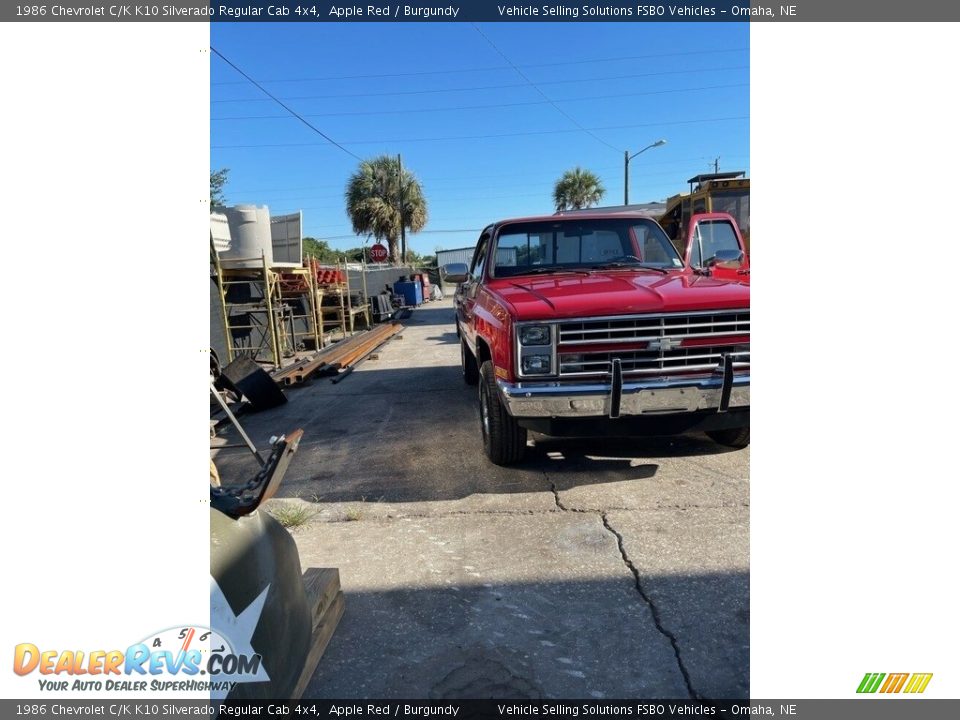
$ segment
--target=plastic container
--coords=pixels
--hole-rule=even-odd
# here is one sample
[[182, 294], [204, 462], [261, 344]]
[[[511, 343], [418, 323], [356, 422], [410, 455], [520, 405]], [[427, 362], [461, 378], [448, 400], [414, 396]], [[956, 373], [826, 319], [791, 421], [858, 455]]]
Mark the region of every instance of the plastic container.
[[272, 240], [270, 214], [267, 206], [240, 205], [225, 209], [230, 231], [230, 248], [220, 254], [221, 266], [229, 268], [263, 268], [264, 257], [268, 267], [273, 265], [273, 244]]

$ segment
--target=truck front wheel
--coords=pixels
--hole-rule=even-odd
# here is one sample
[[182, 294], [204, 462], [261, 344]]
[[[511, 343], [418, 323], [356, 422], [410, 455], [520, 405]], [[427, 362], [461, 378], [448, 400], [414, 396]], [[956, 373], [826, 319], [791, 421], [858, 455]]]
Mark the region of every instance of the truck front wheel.
[[750, 425], [739, 428], [731, 428], [720, 430], [707, 431], [706, 435], [719, 444], [738, 449], [747, 447], [750, 443]]
[[480, 368], [479, 379], [479, 397], [482, 433], [485, 453], [494, 464], [504, 466], [522, 461], [526, 448], [527, 433], [507, 411], [501, 402], [495, 379], [494, 369], [491, 361], [485, 361]]

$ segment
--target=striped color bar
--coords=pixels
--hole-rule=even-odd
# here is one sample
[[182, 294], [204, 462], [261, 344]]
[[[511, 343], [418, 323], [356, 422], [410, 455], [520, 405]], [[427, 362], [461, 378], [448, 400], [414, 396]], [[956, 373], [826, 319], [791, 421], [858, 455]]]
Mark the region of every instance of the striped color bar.
[[857, 693], [870, 694], [878, 692], [886, 694], [906, 693], [915, 694], [923, 693], [932, 678], [933, 673], [892, 673], [888, 675], [883, 673], [866, 673], [856, 691]]
[[872, 693], [876, 692], [885, 676], [885, 673], [866, 673], [856, 692], [859, 693]]
[[913, 674], [904, 690], [905, 693], [923, 693], [932, 678], [932, 673], [917, 673]]
[[909, 673], [893, 673], [888, 675], [879, 692], [884, 693], [899, 693], [909, 677]]

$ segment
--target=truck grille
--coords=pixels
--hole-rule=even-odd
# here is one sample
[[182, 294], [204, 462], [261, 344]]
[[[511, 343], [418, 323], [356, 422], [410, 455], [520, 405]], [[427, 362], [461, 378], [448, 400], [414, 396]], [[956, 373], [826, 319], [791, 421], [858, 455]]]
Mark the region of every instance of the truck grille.
[[558, 327], [558, 353], [559, 369], [561, 377], [575, 377], [609, 373], [612, 358], [620, 358], [624, 374], [666, 374], [715, 370], [725, 354], [733, 355], [734, 369], [749, 368], [749, 309], [736, 311], [653, 315], [561, 322]]

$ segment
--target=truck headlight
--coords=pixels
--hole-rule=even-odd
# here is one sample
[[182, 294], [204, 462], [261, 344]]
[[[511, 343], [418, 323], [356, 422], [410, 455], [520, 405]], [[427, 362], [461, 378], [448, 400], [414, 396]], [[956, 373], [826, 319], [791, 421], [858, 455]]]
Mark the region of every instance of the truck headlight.
[[521, 367], [523, 375], [540, 374], [549, 374], [551, 370], [551, 355], [524, 355], [521, 362]]
[[524, 346], [536, 346], [549, 345], [551, 341], [550, 327], [546, 325], [528, 325], [520, 328], [519, 333], [520, 344]]

